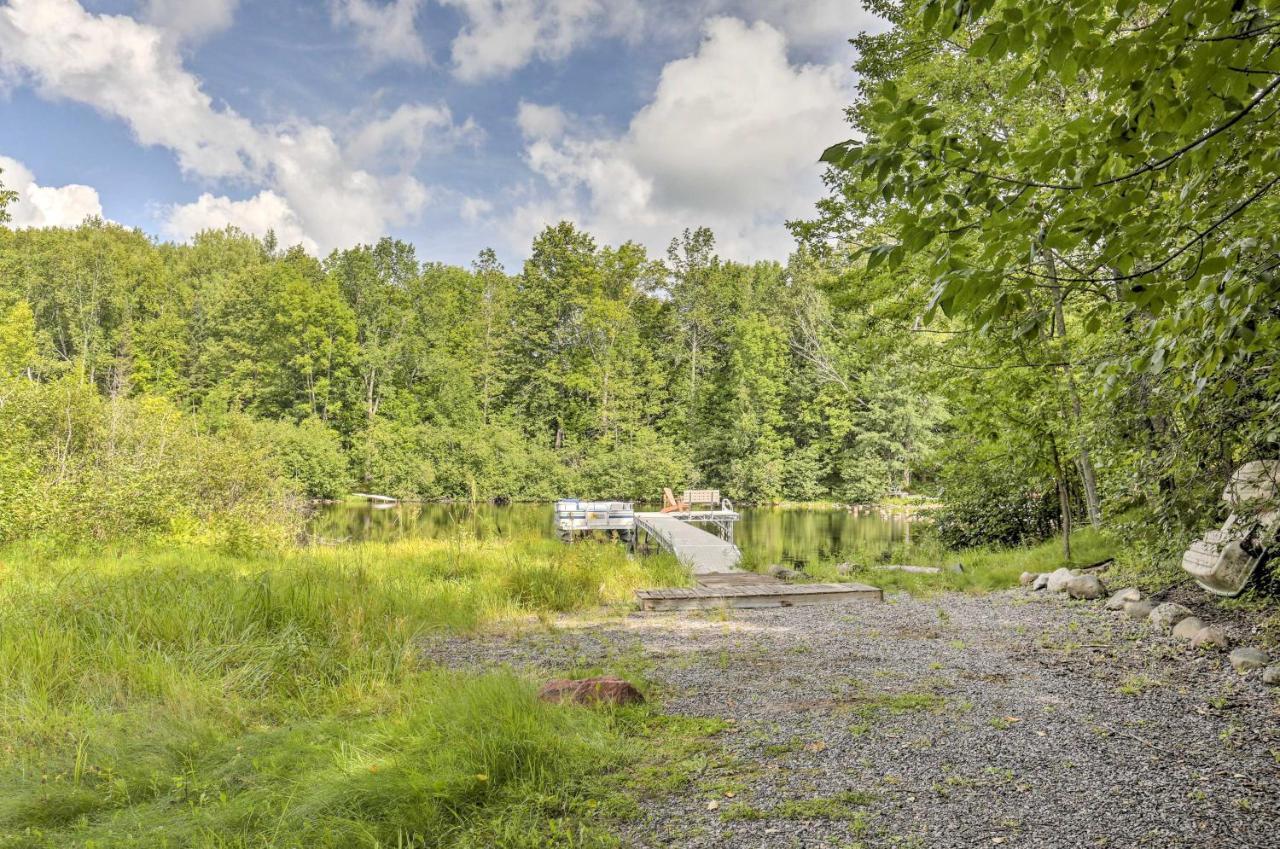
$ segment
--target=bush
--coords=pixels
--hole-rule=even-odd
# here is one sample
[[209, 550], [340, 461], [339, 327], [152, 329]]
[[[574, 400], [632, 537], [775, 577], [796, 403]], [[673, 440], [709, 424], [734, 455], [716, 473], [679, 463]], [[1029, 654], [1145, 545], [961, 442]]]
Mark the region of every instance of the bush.
[[6, 402], [0, 406], [0, 430], [9, 435], [10, 447], [0, 455], [0, 506], [11, 507], [0, 521], [0, 542], [42, 537], [52, 544], [71, 545], [128, 538], [135, 541], [162, 538], [194, 541], [240, 551], [285, 543], [296, 530], [296, 515], [277, 465], [241, 427], [212, 436], [166, 401], [154, 397], [102, 399], [93, 388], [69, 377], [46, 384], [21, 381], [6, 384]]
[[944, 546], [955, 549], [986, 545], [1015, 546], [1033, 544], [1045, 539], [1054, 533], [1059, 511], [1057, 491], [1047, 486], [1037, 487], [1038, 482], [1024, 470], [976, 458], [950, 466], [944, 472], [943, 506], [936, 512], [936, 531]]
[[312, 498], [334, 499], [351, 492], [352, 479], [339, 434], [318, 418], [310, 417], [297, 424], [286, 421], [254, 421], [253, 428], [265, 449], [278, 463], [284, 475], [294, 483], [298, 491]]

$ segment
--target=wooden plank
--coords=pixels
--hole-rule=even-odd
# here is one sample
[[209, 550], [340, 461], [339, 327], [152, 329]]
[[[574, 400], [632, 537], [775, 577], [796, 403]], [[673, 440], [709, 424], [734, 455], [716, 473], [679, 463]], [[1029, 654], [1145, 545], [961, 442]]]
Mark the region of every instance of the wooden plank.
[[883, 601], [883, 592], [877, 588], [859, 583], [839, 584], [824, 583], [803, 585], [770, 585], [764, 584], [700, 588], [685, 595], [668, 595], [664, 590], [637, 590], [636, 594], [643, 610], [658, 611], [709, 609], [727, 607], [744, 609], [853, 601]]

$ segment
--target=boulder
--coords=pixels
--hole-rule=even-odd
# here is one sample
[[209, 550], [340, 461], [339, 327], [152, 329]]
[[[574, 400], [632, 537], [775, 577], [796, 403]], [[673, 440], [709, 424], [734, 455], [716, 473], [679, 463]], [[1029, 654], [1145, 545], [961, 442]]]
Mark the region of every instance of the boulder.
[[1229, 647], [1230, 642], [1226, 632], [1221, 626], [1211, 625], [1201, 628], [1191, 639], [1191, 645], [1192, 649], [1216, 650], [1224, 650]]
[[1063, 592], [1066, 588], [1067, 583], [1077, 574], [1066, 567], [1060, 568], [1049, 574], [1047, 584], [1047, 589], [1051, 592]]
[[1148, 600], [1138, 600], [1140, 601], [1126, 603], [1123, 609], [1128, 616], [1136, 620], [1148, 620], [1150, 615], [1155, 609], [1155, 604]]
[[1152, 610], [1148, 618], [1152, 626], [1163, 631], [1168, 632], [1181, 620], [1191, 615], [1191, 610], [1179, 604], [1171, 602], [1167, 602], [1159, 605]]
[[1242, 674], [1268, 665], [1270, 658], [1266, 652], [1253, 647], [1241, 647], [1232, 651], [1229, 656], [1230, 663], [1234, 670]]
[[791, 581], [800, 577], [798, 572], [786, 568], [782, 568], [774, 572], [771, 572], [772, 576], [781, 581]]
[[1064, 589], [1072, 599], [1098, 599], [1103, 597], [1106, 591], [1104, 585], [1096, 576], [1088, 574], [1080, 574], [1072, 577], [1066, 584]]
[[1047, 587], [1049, 579], [1049, 574], [1045, 573], [1041, 573], [1035, 577], [1031, 585], [1031, 590], [1036, 591], [1043, 590]]
[[1107, 610], [1116, 611], [1124, 610], [1128, 603], [1140, 601], [1142, 597], [1140, 592], [1135, 588], [1127, 588], [1118, 591], [1112, 595], [1105, 605]]
[[1191, 640], [1202, 630], [1207, 626], [1198, 618], [1194, 616], [1189, 616], [1179, 621], [1172, 629], [1172, 634], [1174, 638], [1184, 640]]
[[771, 564], [765, 570], [768, 575], [777, 577], [779, 573], [786, 572], [790, 572], [791, 570], [784, 566], [779, 564]]
[[1025, 571], [1020, 575], [1019, 582], [1021, 586], [1031, 586], [1038, 576], [1038, 573], [1028, 572], [1030, 571]]
[[537, 696], [543, 701], [566, 702], [582, 705], [606, 704], [611, 705], [624, 705], [644, 702], [644, 697], [632, 684], [623, 679], [614, 677], [595, 677], [583, 679], [554, 679], [543, 685]]
[[1264, 684], [1271, 686], [1280, 686], [1280, 663], [1273, 663], [1265, 668], [1262, 678]]
[[848, 562], [843, 562], [836, 565], [835, 568], [836, 572], [840, 575], [850, 575], [855, 569], [854, 565]]

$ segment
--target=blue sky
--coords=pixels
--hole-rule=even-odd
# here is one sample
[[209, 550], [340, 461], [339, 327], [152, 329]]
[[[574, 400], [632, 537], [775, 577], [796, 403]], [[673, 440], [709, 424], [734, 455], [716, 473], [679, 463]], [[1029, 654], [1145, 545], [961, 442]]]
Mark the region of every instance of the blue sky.
[[741, 259], [784, 258], [790, 247], [784, 219], [806, 214], [821, 192], [817, 153], [846, 134], [841, 110], [852, 98], [850, 36], [880, 24], [852, 0], [312, 0], [8, 0], [0, 5], [0, 180], [22, 196], [12, 211], [15, 226], [66, 226], [94, 213], [164, 238], [184, 241], [203, 228], [233, 225], [323, 254], [386, 234], [413, 241], [421, 258], [464, 264], [489, 245], [515, 267], [541, 227], [567, 217], [608, 243], [639, 240], [657, 255], [683, 227], [712, 226], [724, 254]]

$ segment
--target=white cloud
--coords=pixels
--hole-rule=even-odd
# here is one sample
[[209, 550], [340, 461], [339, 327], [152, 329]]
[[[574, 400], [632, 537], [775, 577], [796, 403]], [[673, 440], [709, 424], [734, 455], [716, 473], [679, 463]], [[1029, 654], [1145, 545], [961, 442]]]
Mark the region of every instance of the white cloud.
[[229, 29], [240, 0], [198, 0], [194, 2], [187, 0], [145, 0], [143, 6], [143, 20], [166, 30], [181, 40], [193, 42], [202, 40]]
[[102, 217], [103, 211], [97, 191], [89, 186], [73, 184], [58, 187], [40, 186], [31, 171], [18, 161], [6, 156], [0, 156], [0, 181], [4, 188], [18, 192], [18, 199], [9, 205], [10, 225], [14, 227], [75, 227], [87, 217]]
[[681, 228], [706, 225], [715, 229], [721, 248], [728, 256], [785, 258], [793, 243], [782, 222], [807, 213], [821, 192], [819, 154], [827, 144], [848, 134], [842, 110], [851, 97], [845, 72], [839, 65], [793, 65], [787, 60], [785, 36], [769, 25], [719, 17], [707, 23], [705, 38], [695, 55], [666, 64], [651, 101], [634, 116], [625, 134], [604, 137], [568, 130], [558, 137], [544, 132], [542, 122], [529, 119], [532, 105], [522, 104], [518, 118], [526, 137], [526, 161], [550, 191], [519, 205], [506, 223], [514, 244], [524, 244], [538, 229], [562, 216], [579, 222], [609, 242], [638, 239], [659, 251]]
[[495, 206], [489, 201], [483, 198], [463, 197], [458, 213], [464, 222], [474, 224], [486, 219], [492, 212]]
[[[416, 160], [432, 137], [475, 133], [469, 122], [455, 128], [447, 111], [438, 107], [404, 106], [387, 118], [339, 138], [329, 127], [304, 121], [259, 127], [226, 105], [218, 105], [203, 91], [199, 80], [184, 67], [176, 44], [158, 28], [123, 16], [89, 14], [75, 0], [12, 0], [0, 9], [0, 76], [31, 84], [42, 96], [82, 102], [127, 124], [141, 143], [171, 148], [185, 174], [208, 180], [226, 180], [269, 189], [286, 203], [311, 243], [321, 250], [380, 237], [389, 225], [404, 223], [421, 211], [430, 196], [426, 187], [403, 169], [389, 174], [374, 173], [378, 163], [389, 156]], [[226, 199], [221, 208], [246, 215], [247, 209]], [[403, 131], [407, 137], [388, 148], [395, 131]], [[205, 212], [219, 208], [205, 201]]]
[[462, 142], [477, 142], [483, 138], [483, 133], [471, 118], [460, 124], [455, 123], [450, 110], [444, 105], [403, 104], [385, 118], [367, 122], [353, 136], [347, 146], [351, 157], [364, 165], [390, 161], [406, 170], [413, 167], [427, 153], [445, 151]]
[[307, 251], [316, 252], [317, 246], [306, 234], [297, 215], [283, 198], [272, 191], [266, 190], [249, 199], [236, 201], [224, 196], [216, 197], [206, 192], [194, 203], [173, 206], [169, 208], [164, 227], [166, 235], [179, 240], [187, 240], [205, 230], [222, 229], [230, 225], [256, 236], [265, 237], [269, 231], [274, 231], [281, 246], [286, 247], [301, 244]]
[[521, 100], [517, 114], [517, 123], [523, 135], [528, 139], [554, 141], [562, 136], [567, 126], [567, 116], [559, 106], [544, 106]]
[[722, 11], [750, 19], [758, 19], [770, 23], [785, 33], [792, 44], [812, 48], [828, 48], [832, 54], [843, 53], [849, 40], [864, 30], [881, 31], [887, 28], [887, 23], [866, 10], [859, 0], [728, 0]]
[[644, 16], [641, 0], [438, 0], [442, 5], [456, 7], [467, 21], [452, 43], [451, 52], [455, 75], [464, 80], [473, 81], [505, 75], [522, 67], [534, 59], [553, 60], [564, 58], [586, 40], [604, 35], [637, 35]]
[[355, 30], [357, 41], [377, 65], [399, 62], [422, 65], [427, 63], [429, 59], [416, 26], [415, 20], [421, 8], [423, 0], [394, 0], [384, 3], [379, 0], [331, 0], [331, 15], [335, 25], [350, 26]]

